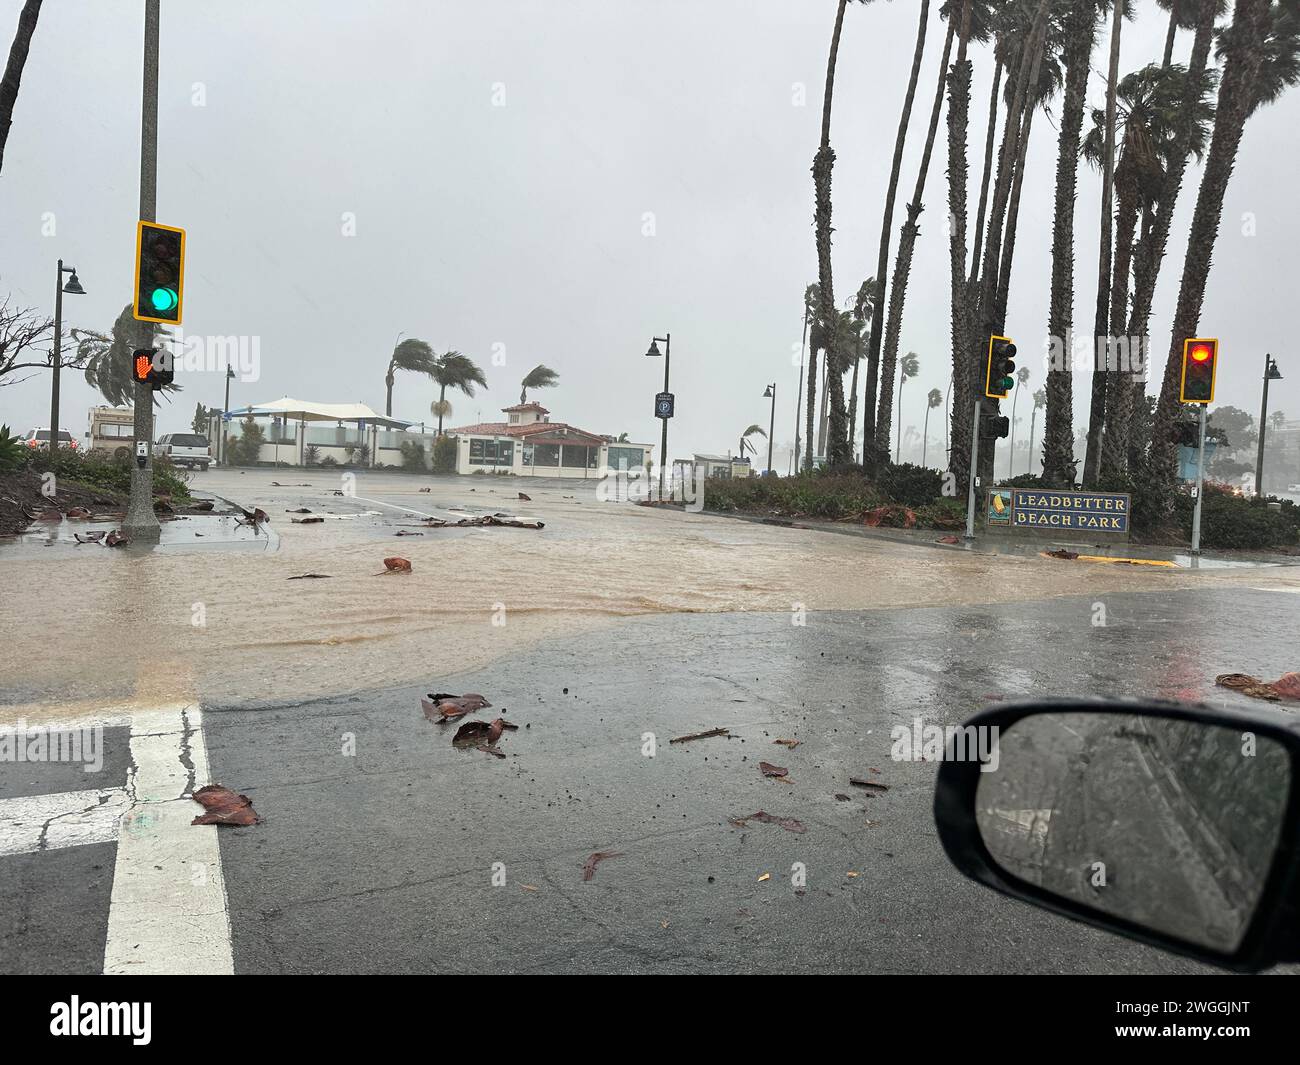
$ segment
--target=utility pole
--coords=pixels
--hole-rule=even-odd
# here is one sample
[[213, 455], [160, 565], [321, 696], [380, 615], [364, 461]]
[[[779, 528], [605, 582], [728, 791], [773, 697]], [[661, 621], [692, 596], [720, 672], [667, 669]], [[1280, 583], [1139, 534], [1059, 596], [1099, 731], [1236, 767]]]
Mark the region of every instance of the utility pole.
[[233, 367], [228, 364], [225, 376], [225, 396], [222, 414], [221, 432], [219, 440], [219, 464], [228, 466], [227, 447], [228, 443], [227, 436], [229, 409], [229, 400], [230, 382], [235, 376]]
[[975, 509], [976, 503], [976, 490], [979, 448], [979, 435], [981, 408], [981, 400], [976, 399], [974, 403], [974, 409], [968, 484], [968, 509], [965, 540], [974, 540]]
[[[141, 221], [156, 222], [157, 131], [160, 0], [145, 0], [141, 128], [141, 152], [139, 217]], [[131, 470], [129, 505], [122, 530], [133, 539], [156, 541], [160, 535], [160, 527], [152, 506], [152, 482], [153, 390], [150, 384], [136, 381], [134, 385], [134, 436], [136, 444], [136, 461]], [[151, 347], [153, 323], [139, 322], [137, 348]], [[143, 461], [139, 460], [143, 443]]]
[[1276, 362], [1270, 354], [1266, 354], [1259, 425], [1257, 458], [1255, 482], [1255, 494], [1257, 498], [1261, 497], [1263, 492], [1263, 468], [1268, 400], [1268, 390], [1270, 380], [1279, 380], [1283, 377], [1278, 370]]

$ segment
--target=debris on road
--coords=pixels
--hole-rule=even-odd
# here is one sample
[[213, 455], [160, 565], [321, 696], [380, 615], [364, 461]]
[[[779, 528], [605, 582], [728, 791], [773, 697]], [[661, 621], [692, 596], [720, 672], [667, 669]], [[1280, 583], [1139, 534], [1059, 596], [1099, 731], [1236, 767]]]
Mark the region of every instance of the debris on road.
[[307, 524], [324, 523], [324, 518], [320, 516], [307, 516], [309, 517], [295, 518], [291, 518], [291, 523], [296, 524]]
[[243, 520], [236, 518], [235, 525], [240, 526], [248, 526], [253, 528], [255, 533], [259, 533], [261, 524], [270, 522], [270, 518], [262, 509], [256, 508], [251, 512], [242, 507], [236, 507], [243, 516]]
[[802, 741], [791, 739], [782, 739], [778, 738], [773, 740], [773, 744], [783, 745], [789, 749], [792, 749], [798, 746]]
[[100, 530], [84, 533], [74, 533], [75, 540], [79, 543], [88, 543], [101, 541], [106, 535], [105, 531]]
[[889, 786], [884, 784], [855, 777], [851, 777], [849, 781], [852, 786], [878, 791], [885, 791], [889, 790]]
[[543, 522], [496, 514], [487, 514], [453, 521], [432, 517], [424, 519], [420, 524], [421, 527], [432, 528], [455, 527], [477, 527], [481, 526], [541, 529], [545, 527]]
[[942, 544], [952, 545], [960, 543], [960, 539], [957, 535], [949, 534], [938, 538], [934, 542]]
[[442, 723], [488, 707], [493, 705], [481, 695], [476, 693], [470, 693], [460, 696], [444, 693], [431, 693], [426, 697], [421, 699], [421, 704], [426, 720]]
[[710, 730], [692, 734], [689, 734], [670, 739], [670, 744], [684, 743], [705, 738], [709, 738], [721, 736], [729, 738], [730, 734], [728, 728], [715, 728]]
[[763, 882], [767, 881], [771, 879], [771, 873], [764, 873], [757, 878], [759, 882]]
[[481, 745], [481, 749], [491, 748], [488, 753], [496, 753], [495, 746], [504, 730], [518, 731], [518, 726], [507, 722], [498, 717], [493, 722], [475, 721], [466, 722], [459, 727], [452, 740], [453, 745], [464, 746]]
[[421, 532], [410, 532], [403, 530], [399, 530], [393, 535], [398, 536], [422, 536], [425, 534]]
[[765, 761], [760, 761], [758, 765], [759, 769], [765, 777], [785, 777], [788, 773], [788, 769], [774, 765]]
[[300, 508], [286, 509], [285, 513], [296, 514], [311, 514], [312, 512], [309, 508], [301, 507]]
[[327, 579], [333, 577], [331, 575], [320, 573], [311, 572], [307, 573], [288, 577], [287, 580], [312, 579]]
[[206, 808], [206, 812], [192, 819], [191, 825], [218, 825], [247, 826], [259, 823], [261, 819], [256, 813], [248, 796], [236, 793], [223, 785], [216, 784], [203, 787], [193, 793], [192, 798]]
[[1079, 557], [1077, 552], [1072, 552], [1065, 549], [1055, 549], [1057, 550], [1045, 551], [1039, 553], [1044, 557], [1068, 560], [1074, 560]]
[[730, 818], [730, 823], [737, 827], [747, 827], [747, 821], [756, 820], [763, 823], [775, 824], [790, 832], [799, 833], [806, 833], [806, 826], [801, 822], [791, 817], [779, 817], [760, 810], [744, 817]]
[[913, 528], [916, 523], [916, 512], [910, 508], [900, 505], [886, 505], [866, 511], [862, 517], [862, 524], [871, 527], [878, 527], [884, 525], [891, 527]]
[[597, 864], [607, 859], [616, 857], [623, 856], [623, 852], [593, 852], [586, 860], [583, 867], [583, 881], [589, 881], [593, 878]]
[[531, 501], [531, 497], [524, 493], [520, 492], [518, 494], [518, 499], [524, 501]]
[[119, 530], [110, 530], [104, 538], [104, 544], [109, 547], [113, 547], [122, 546], [130, 543], [130, 538]]
[[282, 484], [279, 482], [274, 481], [270, 482], [271, 486], [282, 487], [311, 487], [311, 483], [296, 483]]
[[419, 493], [431, 493], [431, 487], [424, 487], [419, 489]]
[[1273, 701], [1285, 698], [1289, 700], [1300, 700], [1300, 672], [1289, 672], [1284, 674], [1275, 681], [1263, 681], [1248, 674], [1232, 673], [1218, 675], [1215, 681], [1216, 685], [1238, 691], [1247, 696]]
[[383, 559], [386, 570], [374, 575], [384, 575], [394, 573], [412, 573], [412, 566], [410, 561], [404, 558], [394, 556]]

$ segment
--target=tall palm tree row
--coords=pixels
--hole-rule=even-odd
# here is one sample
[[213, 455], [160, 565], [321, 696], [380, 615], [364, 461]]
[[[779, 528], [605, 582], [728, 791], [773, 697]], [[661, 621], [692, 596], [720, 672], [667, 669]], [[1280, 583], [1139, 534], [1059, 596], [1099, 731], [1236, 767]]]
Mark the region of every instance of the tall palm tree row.
[[[1107, 85], [1104, 141], [1101, 158], [1102, 173], [1101, 226], [1094, 334], [1094, 339], [1109, 336], [1109, 307], [1113, 253], [1112, 240], [1112, 204], [1115, 156], [1115, 135], [1120, 46], [1125, 0], [1115, 0], [1110, 37], [1110, 50]], [[1101, 437], [1104, 420], [1106, 386], [1110, 364], [1110, 344], [1106, 345], [1106, 367], [1097, 367], [1095, 359], [1101, 341], [1094, 344], [1094, 357], [1083, 483], [1085, 488], [1094, 487], [1100, 464]]]
[[1175, 449], [1169, 433], [1178, 405], [1178, 372], [1184, 339], [1196, 335], [1224, 200], [1246, 122], [1261, 106], [1273, 101], [1300, 78], [1300, 11], [1292, 0], [1237, 0], [1231, 26], [1221, 33], [1219, 50], [1225, 61], [1219, 87], [1213, 131], [1193, 215], [1164, 378], [1157, 405], [1150, 448], [1150, 470], [1156, 486], [1170, 494], [1176, 479]]
[[1080, 139], [1092, 51], [1096, 35], [1099, 4], [1092, 0], [1081, 0], [1073, 5], [1063, 24], [1064, 91], [1058, 139], [1052, 237], [1048, 329], [1061, 362], [1048, 365], [1046, 376], [1042, 475], [1047, 484], [1063, 486], [1073, 484], [1075, 475], [1071, 346], [1073, 328], [1074, 248], [1074, 219]]
[[[872, 309], [867, 357], [867, 379], [864, 400], [863, 428], [864, 462], [870, 468], [875, 466], [874, 456], [869, 455], [874, 437], [876, 386], [884, 328], [886, 273], [888, 265], [892, 221], [908, 127], [923, 57], [928, 20], [930, 0], [921, 0], [917, 35], [909, 79], [897, 132], [881, 227], [877, 265], [871, 300]], [[851, 407], [856, 407], [857, 364], [855, 360]], [[850, 434], [856, 422], [851, 409], [850, 416]]]

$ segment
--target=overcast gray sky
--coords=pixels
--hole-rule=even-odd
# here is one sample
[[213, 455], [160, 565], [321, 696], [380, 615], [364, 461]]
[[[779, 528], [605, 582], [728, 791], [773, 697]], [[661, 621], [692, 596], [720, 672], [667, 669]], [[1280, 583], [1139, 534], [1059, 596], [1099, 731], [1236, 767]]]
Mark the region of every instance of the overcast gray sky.
[[[473, 399], [452, 394], [452, 425], [488, 418], [518, 398], [519, 378], [540, 361], [560, 372], [560, 386], [537, 395], [560, 421], [658, 443], [652, 404], [663, 366], [642, 356], [652, 334], [671, 331], [677, 412], [669, 452], [726, 451], [749, 423], [768, 421], [765, 383], [778, 382], [777, 446], [791, 442], [804, 286], [816, 278], [810, 173], [835, 0], [486, 0], [482, 2], [163, 0], [158, 221], [188, 228], [185, 333], [260, 337], [261, 379], [234, 385], [232, 407], [281, 397], [383, 406], [385, 364], [399, 332], [466, 353], [483, 366], [491, 387]], [[64, 299], [68, 324], [107, 330], [130, 295], [138, 198], [142, 0], [46, 0], [27, 64], [0, 179], [0, 290], [52, 314], [56, 259], [76, 265], [88, 295]], [[1228, 191], [1201, 330], [1224, 339], [1217, 400], [1257, 412], [1263, 352], [1274, 353], [1286, 378], [1271, 389], [1272, 407], [1300, 417], [1300, 362], [1284, 340], [1297, 289], [1300, 220], [1293, 209], [1300, 99], [1295, 91], [1251, 119]], [[836, 299], [842, 305], [873, 270], [890, 158], [915, 36], [918, 3], [882, 0], [846, 13], [833, 117]], [[920, 354], [921, 378], [906, 387], [903, 424], [920, 424], [925, 391], [946, 386], [949, 370], [945, 149], [942, 130], [931, 169], [901, 345]], [[1027, 353], [1046, 335], [1057, 106], [1033, 127], [1007, 325]], [[1076, 226], [1076, 325], [1090, 333], [1096, 280], [1099, 175], [1081, 166]], [[1162, 366], [1200, 168], [1185, 181], [1152, 321], [1158, 373]], [[894, 231], [915, 175], [945, 26], [933, 12]], [[1121, 73], [1160, 58], [1166, 23], [1153, 0], [1142, 0], [1123, 34]], [[0, 392], [0, 419], [21, 430], [48, 422], [48, 373]], [[196, 402], [221, 405], [221, 374], [177, 374], [186, 390], [161, 409], [158, 433], [187, 427]], [[970, 168], [978, 181], [991, 62], [987, 49], [975, 48]], [[64, 425], [80, 436], [96, 394], [74, 373], [63, 384]], [[393, 415], [427, 420], [432, 383], [399, 377]], [[6, 52], [21, 2], [0, 0], [0, 44]], [[1089, 85], [1090, 104], [1103, 102], [1104, 30]], [[1087, 382], [1076, 380], [1076, 421], [1086, 420]], [[1185, 62], [1191, 35], [1180, 35], [1175, 55]], [[1256, 216], [1254, 236], [1242, 235], [1244, 213]]]

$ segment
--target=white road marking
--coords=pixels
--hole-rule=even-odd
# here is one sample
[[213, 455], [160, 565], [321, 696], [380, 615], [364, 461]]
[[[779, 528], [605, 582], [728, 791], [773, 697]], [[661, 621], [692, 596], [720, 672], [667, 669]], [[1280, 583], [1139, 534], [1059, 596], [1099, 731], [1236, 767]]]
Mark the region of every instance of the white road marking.
[[117, 839], [120, 819], [130, 804], [124, 788], [111, 788], [18, 797], [0, 800], [0, 857], [75, 846], [111, 842]]
[[121, 820], [104, 958], [104, 974], [233, 974], [230, 924], [216, 826], [192, 826], [192, 819], [203, 811], [190, 797], [196, 788], [211, 782], [199, 707], [175, 705], [133, 714], [131, 738], [132, 767], [125, 790], [131, 805]]

